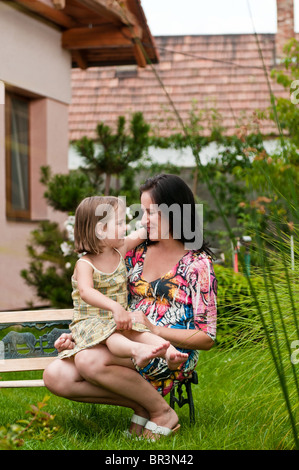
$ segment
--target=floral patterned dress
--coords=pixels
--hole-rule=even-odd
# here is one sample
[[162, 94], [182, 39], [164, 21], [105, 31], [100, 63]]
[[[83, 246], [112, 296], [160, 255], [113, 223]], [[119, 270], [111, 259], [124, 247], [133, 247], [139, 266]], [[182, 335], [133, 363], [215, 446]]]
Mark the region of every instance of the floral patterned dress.
[[[143, 267], [147, 250], [147, 243], [145, 242], [126, 254], [126, 263], [128, 272], [129, 310], [141, 310], [153, 324], [170, 328], [194, 330], [189, 335], [196, 334], [196, 330], [203, 331], [214, 340], [216, 336], [216, 326], [217, 308], [216, 304], [217, 284], [212, 264], [211, 258], [204, 253], [196, 250], [191, 250], [186, 253], [171, 270], [160, 278], [148, 283], [143, 276]], [[191, 375], [197, 363], [199, 353], [195, 350], [178, 349], [189, 354], [188, 360], [176, 371], [169, 370], [164, 359], [158, 358], [154, 359], [143, 369], [137, 368], [140, 374], [147, 380], [164, 396], [180, 381]]]

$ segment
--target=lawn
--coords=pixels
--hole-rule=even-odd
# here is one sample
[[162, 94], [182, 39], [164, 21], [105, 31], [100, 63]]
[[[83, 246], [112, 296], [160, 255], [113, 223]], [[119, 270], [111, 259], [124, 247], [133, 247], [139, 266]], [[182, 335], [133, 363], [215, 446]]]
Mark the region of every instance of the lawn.
[[[26, 416], [25, 412], [29, 405], [42, 400], [45, 395], [51, 396], [45, 409], [55, 416], [55, 425], [59, 428], [51, 438], [43, 442], [33, 438], [25, 438], [21, 450], [180, 450], [261, 450], [290, 449], [294, 448], [292, 434], [284, 402], [268, 350], [258, 343], [250, 348], [223, 350], [215, 348], [208, 352], [201, 352], [198, 366], [199, 384], [193, 387], [196, 412], [196, 425], [190, 426], [187, 406], [177, 410], [181, 425], [179, 433], [173, 437], [161, 439], [157, 442], [137, 441], [125, 437], [123, 433], [128, 426], [131, 414], [131, 410], [111, 406], [75, 403], [53, 395], [44, 388], [28, 389], [0, 389], [0, 425], [12, 424]], [[2, 374], [2, 378], [8, 379], [10, 374]], [[30, 377], [35, 377], [40, 373], [32, 372]], [[289, 366], [286, 373], [290, 373]]]

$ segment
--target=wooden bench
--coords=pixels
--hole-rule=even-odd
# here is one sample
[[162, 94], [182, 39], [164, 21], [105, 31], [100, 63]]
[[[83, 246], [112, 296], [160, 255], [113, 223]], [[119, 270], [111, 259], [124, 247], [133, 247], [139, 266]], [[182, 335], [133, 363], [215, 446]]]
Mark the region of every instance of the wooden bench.
[[[67, 326], [63, 330], [67, 330], [73, 316], [73, 309], [62, 309], [54, 310], [38, 310], [6, 312], [0, 312], [0, 375], [4, 372], [32, 371], [37, 370], [44, 370], [46, 366], [56, 358], [57, 352], [54, 347], [54, 342], [60, 334], [58, 327], [62, 325]], [[37, 380], [12, 380], [8, 381], [0, 380], [0, 388], [9, 387], [33, 387], [44, 386], [43, 379]]]
[[[44, 370], [57, 356], [57, 352], [54, 347], [54, 343], [61, 333], [67, 331], [73, 316], [73, 309], [47, 309], [45, 310], [17, 311], [9, 312], [0, 312], [0, 388], [23, 387], [43, 387], [45, 382], [41, 379], [5, 380], [1, 380], [1, 373], [6, 372], [12, 372]], [[186, 404], [189, 404], [189, 416], [191, 425], [195, 422], [195, 418], [194, 405], [191, 385], [199, 383], [195, 370], [192, 376], [183, 381], [174, 389], [170, 392], [170, 405], [173, 409], [176, 403], [180, 408]], [[184, 397], [184, 390], [187, 394], [187, 398]]]

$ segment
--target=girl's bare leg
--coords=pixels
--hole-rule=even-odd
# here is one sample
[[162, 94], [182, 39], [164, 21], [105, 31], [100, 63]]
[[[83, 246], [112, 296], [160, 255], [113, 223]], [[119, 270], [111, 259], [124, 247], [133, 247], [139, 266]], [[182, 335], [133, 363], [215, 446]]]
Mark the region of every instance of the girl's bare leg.
[[[169, 345], [167, 349], [163, 350], [163, 349], [155, 356], [165, 358], [169, 369], [172, 370], [177, 370], [180, 365], [185, 362], [188, 358], [188, 354], [180, 352], [173, 346], [168, 342]], [[122, 334], [133, 341], [150, 345], [155, 345], [158, 347], [165, 344], [165, 340], [149, 332], [139, 332], [135, 330], [131, 330], [127, 331], [123, 331]], [[143, 368], [149, 361], [140, 366], [137, 362], [137, 365]]]
[[[133, 358], [138, 366], [142, 368], [148, 364], [150, 360], [156, 357], [165, 357], [167, 350], [170, 346], [170, 342], [161, 339], [155, 344], [148, 342], [138, 342], [138, 338], [142, 339], [142, 334], [136, 335], [136, 341], [129, 339], [126, 335], [116, 332], [106, 339], [105, 344], [113, 355], [124, 358]], [[80, 355], [80, 351], [76, 356], [75, 362]]]
[[93, 348], [81, 351], [80, 356], [76, 362], [76, 368], [73, 359], [56, 360], [47, 367], [44, 372], [45, 385], [55, 394], [76, 401], [117, 405], [132, 408], [137, 415], [149, 418], [158, 425], [173, 428], [178, 422], [177, 414], [154, 388], [136, 372], [130, 359], [123, 359], [113, 356], [105, 345], [99, 345]]

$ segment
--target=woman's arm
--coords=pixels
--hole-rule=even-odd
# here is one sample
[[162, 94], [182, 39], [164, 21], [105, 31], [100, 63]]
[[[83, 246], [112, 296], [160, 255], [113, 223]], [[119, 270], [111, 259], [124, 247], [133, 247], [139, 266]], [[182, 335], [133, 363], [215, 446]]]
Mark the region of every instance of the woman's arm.
[[154, 325], [154, 334], [159, 336], [166, 340], [170, 341], [173, 346], [185, 349], [198, 350], [209, 350], [214, 344], [213, 339], [201, 330], [190, 330], [182, 329], [170, 328]]
[[173, 346], [178, 347], [185, 349], [198, 350], [209, 350], [213, 346], [214, 342], [212, 338], [201, 330], [197, 329], [196, 330], [186, 329], [168, 328], [164, 326], [160, 326], [152, 324], [147, 317], [142, 311], [134, 311], [130, 313], [130, 315], [134, 322], [139, 322], [143, 324], [154, 334], [168, 341], [170, 341]]

